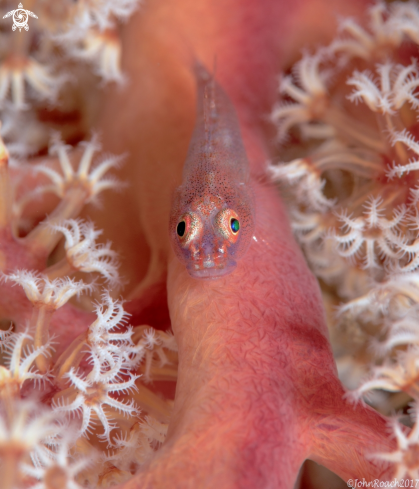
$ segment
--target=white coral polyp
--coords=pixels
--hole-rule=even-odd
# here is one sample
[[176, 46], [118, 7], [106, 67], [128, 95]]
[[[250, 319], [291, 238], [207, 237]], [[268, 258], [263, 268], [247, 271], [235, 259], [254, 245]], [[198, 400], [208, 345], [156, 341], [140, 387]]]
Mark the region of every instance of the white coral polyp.
[[392, 431], [397, 441], [397, 450], [391, 452], [375, 453], [370, 456], [377, 460], [393, 463], [396, 470], [394, 475], [395, 479], [401, 483], [409, 477], [417, 480], [419, 476], [419, 461], [418, 457], [419, 443], [419, 413], [418, 406], [416, 403], [411, 410], [411, 417], [413, 420], [413, 426], [407, 434], [403, 425], [395, 418], [391, 420]]
[[44, 345], [39, 347], [33, 347], [33, 337], [27, 331], [20, 333], [11, 333], [5, 346], [5, 355], [7, 369], [3, 369], [2, 376], [3, 378], [0, 382], [0, 388], [4, 388], [6, 384], [15, 384], [21, 387], [26, 380], [32, 380], [36, 384], [41, 385], [50, 380], [51, 376], [50, 372], [44, 374], [38, 371], [34, 364], [38, 356], [51, 357], [53, 349], [51, 340]]
[[348, 85], [355, 87], [353, 92], [347, 97], [353, 102], [362, 101], [367, 104], [368, 108], [374, 112], [378, 111], [391, 114], [398, 110], [407, 102], [414, 108], [417, 108], [419, 104], [419, 98], [415, 92], [419, 85], [419, 77], [417, 67], [415, 62], [408, 66], [398, 65], [389, 62], [376, 67], [377, 77], [368, 70], [361, 72], [355, 71], [352, 77], [347, 80]]
[[106, 82], [110, 82], [114, 81], [119, 83], [123, 83], [125, 79], [121, 69], [121, 53], [122, 49], [120, 40], [115, 29], [106, 29], [102, 31], [95, 29], [89, 29], [86, 33], [80, 40], [78, 44], [73, 47], [68, 53], [76, 58], [84, 59], [89, 61], [93, 64], [95, 72]]
[[10, 91], [14, 108], [21, 110], [29, 106], [26, 102], [25, 83], [31, 88], [35, 97], [52, 101], [56, 99], [60, 89], [67, 79], [66, 75], [53, 75], [50, 67], [41, 64], [32, 58], [20, 58], [16, 59], [12, 57], [8, 60], [6, 59], [0, 66], [0, 106], [4, 104]]
[[105, 174], [112, 168], [117, 166], [123, 159], [125, 155], [109, 157], [94, 167], [92, 167], [94, 153], [101, 149], [97, 136], [93, 136], [92, 141], [80, 143], [85, 149], [78, 166], [77, 171], [74, 170], [69, 158], [68, 151], [70, 147], [62, 142], [57, 134], [54, 135], [50, 149], [50, 155], [58, 155], [58, 160], [63, 174], [45, 165], [39, 164], [33, 169], [37, 172], [44, 174], [51, 179], [53, 185], [49, 189], [58, 195], [59, 197], [64, 198], [67, 191], [76, 185], [83, 185], [88, 195], [87, 201], [91, 200], [101, 192], [106, 189], [122, 187], [120, 183], [111, 177], [103, 178]]
[[87, 273], [91, 273], [96, 272], [102, 275], [111, 285], [115, 285], [119, 283], [117, 256], [116, 252], [110, 249], [112, 243], [101, 244], [97, 244], [96, 240], [103, 232], [99, 230], [95, 230], [93, 223], [83, 221], [74, 219], [70, 219], [58, 224], [52, 224], [51, 227], [56, 231], [60, 232], [64, 235], [66, 240], [65, 244], [66, 258], [74, 269]]
[[21, 400], [17, 398], [10, 401], [11, 403], [8, 407], [0, 400], [0, 448], [3, 450], [13, 445], [22, 458], [31, 451], [36, 453], [44, 449], [44, 447], [62, 433], [63, 429], [62, 421], [62, 416], [58, 413], [54, 412], [32, 399]]
[[68, 403], [64, 397], [57, 399], [53, 405], [54, 411], [68, 413], [82, 413], [82, 421], [79, 436], [87, 435], [95, 422], [93, 413], [100, 422], [104, 429], [102, 437], [112, 444], [110, 436], [112, 430], [118, 428], [114, 421], [115, 411], [132, 418], [139, 414], [139, 410], [133, 401], [126, 403], [117, 400], [112, 394], [125, 393], [136, 388], [135, 382], [140, 376], [130, 373], [127, 381], [119, 381], [120, 376], [124, 373], [122, 359], [116, 359], [116, 363], [108, 368], [103, 366], [101, 359], [92, 353], [91, 358], [94, 364], [92, 369], [84, 378], [72, 370], [67, 374], [76, 396], [72, 402]]
[[76, 281], [68, 277], [51, 280], [35, 272], [26, 270], [18, 270], [7, 275], [3, 274], [3, 279], [20, 285], [24, 290], [27, 297], [34, 305], [45, 306], [54, 310], [60, 308], [70, 300], [73, 296], [77, 296], [86, 291], [91, 291], [94, 286], [93, 284], [86, 284], [81, 281]]

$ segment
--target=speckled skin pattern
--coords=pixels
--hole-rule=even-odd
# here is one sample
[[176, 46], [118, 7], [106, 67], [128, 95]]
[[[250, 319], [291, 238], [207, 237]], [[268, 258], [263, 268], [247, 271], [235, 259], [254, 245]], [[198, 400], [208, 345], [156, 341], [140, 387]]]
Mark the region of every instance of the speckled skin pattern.
[[[254, 210], [252, 194], [249, 182], [249, 165], [242, 141], [238, 120], [233, 106], [226, 93], [201, 64], [196, 61], [194, 69], [197, 82], [197, 114], [195, 126], [184, 167], [182, 185], [176, 189], [170, 219], [169, 230], [173, 248], [177, 256], [185, 265], [191, 276], [195, 278], [217, 278], [232, 272], [235, 268], [238, 259], [242, 258], [250, 243], [254, 228]], [[240, 228], [235, 234], [231, 228], [231, 221], [234, 217], [238, 220]], [[177, 232], [178, 223], [184, 221], [186, 229], [182, 238]]]

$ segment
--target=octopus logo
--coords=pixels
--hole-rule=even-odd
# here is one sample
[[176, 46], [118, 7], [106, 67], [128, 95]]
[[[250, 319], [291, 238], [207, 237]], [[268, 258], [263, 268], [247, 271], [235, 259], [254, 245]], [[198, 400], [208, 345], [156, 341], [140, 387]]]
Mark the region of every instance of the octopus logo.
[[28, 17], [30, 16], [37, 19], [39, 18], [32, 12], [28, 10], [23, 9], [22, 3], [19, 3], [18, 8], [9, 12], [3, 16], [3, 19], [13, 16], [13, 22], [12, 30], [14, 31], [18, 28], [20, 32], [23, 27], [27, 31], [29, 30], [28, 21]]

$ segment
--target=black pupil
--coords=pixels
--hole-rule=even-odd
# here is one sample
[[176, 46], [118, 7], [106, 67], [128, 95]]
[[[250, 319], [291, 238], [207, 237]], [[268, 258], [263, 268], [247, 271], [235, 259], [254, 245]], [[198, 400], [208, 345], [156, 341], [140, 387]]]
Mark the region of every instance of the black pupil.
[[237, 233], [238, 232], [240, 227], [238, 219], [232, 218], [230, 223], [232, 231], [235, 233]]
[[185, 232], [186, 226], [185, 221], [182, 221], [178, 223], [177, 228], [177, 233], [180, 237], [184, 237], [183, 236]]

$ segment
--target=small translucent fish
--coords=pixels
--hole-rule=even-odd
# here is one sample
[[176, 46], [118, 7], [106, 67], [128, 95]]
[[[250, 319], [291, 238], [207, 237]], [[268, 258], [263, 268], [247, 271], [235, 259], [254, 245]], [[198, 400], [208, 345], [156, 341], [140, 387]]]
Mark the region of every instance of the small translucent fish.
[[253, 235], [254, 223], [254, 210], [252, 194], [249, 183], [249, 166], [242, 140], [238, 120], [234, 108], [227, 94], [202, 65], [197, 64], [195, 68], [197, 83], [197, 118], [184, 167], [182, 185], [177, 188], [173, 202], [170, 220], [170, 237], [177, 256], [184, 263], [191, 277], [203, 279], [217, 278], [232, 272], [246, 251]]

